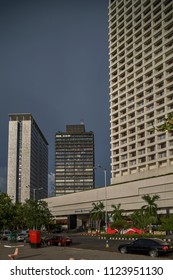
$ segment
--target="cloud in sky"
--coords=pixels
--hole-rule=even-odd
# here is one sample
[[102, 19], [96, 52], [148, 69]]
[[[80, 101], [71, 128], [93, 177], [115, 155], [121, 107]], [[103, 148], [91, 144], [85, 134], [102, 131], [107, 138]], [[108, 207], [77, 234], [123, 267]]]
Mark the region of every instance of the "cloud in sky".
[[[0, 65], [0, 90], [1, 94], [0, 109], [0, 166], [7, 166], [8, 118], [8, 113], [31, 113], [45, 136], [49, 144], [49, 175], [54, 171], [54, 139], [56, 131], [65, 131], [66, 124], [79, 124], [82, 118], [85, 124], [86, 131], [93, 131], [95, 136], [95, 162], [102, 165], [108, 169], [108, 179], [109, 181], [110, 158], [109, 86], [108, 27], [108, 0], [68, 0], [64, 1], [58, 0], [8, 0], [0, 2], [0, 36], [1, 40]], [[100, 171], [96, 171], [96, 186], [104, 186], [104, 174]]]

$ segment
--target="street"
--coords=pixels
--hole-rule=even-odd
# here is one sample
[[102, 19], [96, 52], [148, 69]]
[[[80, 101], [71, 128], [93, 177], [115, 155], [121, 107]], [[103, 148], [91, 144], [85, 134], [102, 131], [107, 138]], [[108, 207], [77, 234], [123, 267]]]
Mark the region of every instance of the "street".
[[[6, 241], [2, 241], [0, 245], [0, 260], [9, 260], [8, 254], [13, 253], [16, 247], [19, 246], [19, 253], [15, 260], [62, 260], [75, 259], [80, 260], [78, 259], [93, 260], [151, 260], [155, 259], [164, 260], [173, 260], [173, 255], [165, 256], [157, 258], [152, 258], [148, 256], [143, 255], [127, 254], [120, 254], [117, 249], [119, 245], [128, 241], [113, 240], [109, 240], [109, 248], [106, 248], [106, 240], [100, 239], [98, 237], [84, 236], [77, 234], [69, 234], [73, 241], [72, 245], [68, 247], [48, 246], [44, 246], [40, 248], [31, 248], [29, 244], [20, 242], [14, 244], [12, 243], [10, 244]], [[4, 247], [9, 245], [13, 247]]]
[[[140, 259], [150, 259], [152, 258], [148, 256], [138, 255], [126, 254], [122, 256], [122, 254], [120, 254], [118, 250], [118, 246], [121, 244], [124, 244], [132, 241], [122, 240], [108, 240], [109, 248], [106, 247], [106, 240], [104, 239], [99, 239], [98, 237], [90, 236], [75, 235], [71, 235], [71, 236], [73, 240], [73, 247], [78, 248], [85, 249], [98, 250], [104, 252], [116, 253], [118, 258], [116, 259]], [[173, 259], [173, 254], [170, 254], [172, 255], [159, 257], [159, 259]]]

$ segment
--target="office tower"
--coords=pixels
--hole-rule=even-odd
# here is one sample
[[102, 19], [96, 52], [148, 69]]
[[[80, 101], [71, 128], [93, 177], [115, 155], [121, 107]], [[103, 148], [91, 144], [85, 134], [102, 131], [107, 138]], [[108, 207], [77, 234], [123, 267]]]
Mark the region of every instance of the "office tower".
[[86, 132], [83, 124], [78, 125], [66, 125], [66, 132], [60, 132], [56, 133], [55, 138], [55, 188], [56, 196], [87, 190], [95, 187], [94, 156], [94, 136], [93, 132]]
[[34, 119], [31, 114], [10, 114], [9, 117], [8, 154], [8, 164], [7, 187], [7, 192], [14, 202], [18, 201], [23, 202], [27, 199], [34, 199], [46, 198], [48, 193], [48, 144], [46, 140]]
[[[111, 158], [112, 184], [150, 178], [154, 178], [172, 173], [173, 167], [173, 132], [170, 133], [153, 130], [153, 125], [156, 127], [164, 123], [164, 118], [173, 111], [173, 0], [109, 0], [109, 44], [110, 66], [110, 111], [111, 133]], [[147, 185], [143, 180], [142, 184]]]

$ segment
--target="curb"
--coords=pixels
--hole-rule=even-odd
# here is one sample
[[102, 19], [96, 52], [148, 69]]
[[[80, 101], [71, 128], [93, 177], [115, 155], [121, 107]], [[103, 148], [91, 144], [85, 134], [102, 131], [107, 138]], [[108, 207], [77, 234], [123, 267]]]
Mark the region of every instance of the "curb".
[[[80, 235], [87, 236], [99, 237], [97, 238], [102, 239], [107, 240], [105, 239], [114, 240], [124, 240], [131, 241], [139, 239], [136, 237], [135, 239], [134, 237], [132, 238], [128, 237], [130, 238], [124, 237], [110, 237], [112, 236], [108, 237], [104, 237], [97, 234], [93, 234], [85, 233]], [[167, 241], [170, 242], [173, 240], [169, 238], [163, 238], [163, 241]], [[151, 238], [150, 236], [149, 238]]]
[[[120, 237], [107, 237], [109, 238], [103, 237], [99, 237], [99, 239], [103, 239], [116, 240], [127, 240], [131, 241], [139, 239], [137, 238], [128, 238], [124, 237], [126, 238]], [[171, 242], [172, 240], [168, 238], [167, 240], [167, 238], [163, 238], [163, 241], [167, 241]], [[150, 236], [149, 238], [151, 238]]]

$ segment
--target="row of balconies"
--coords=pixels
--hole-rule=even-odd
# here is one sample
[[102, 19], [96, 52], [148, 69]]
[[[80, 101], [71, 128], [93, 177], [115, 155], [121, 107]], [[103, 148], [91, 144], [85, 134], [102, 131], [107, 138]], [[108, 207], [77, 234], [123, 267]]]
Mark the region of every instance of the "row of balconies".
[[[126, 78], [130, 80], [131, 77], [132, 81], [134, 79], [140, 78], [140, 76], [144, 77], [144, 72], [145, 74], [145, 79], [147, 79], [155, 76], [158, 78], [161, 74], [165, 73], [165, 77], [169, 76], [168, 75], [173, 73], [173, 66], [172, 68], [173, 63], [173, 59], [170, 60], [172, 61], [167, 61], [167, 60], [162, 64], [154, 68], [154, 64], [152, 68], [152, 62], [150, 62], [151, 65], [149, 66], [145, 66], [145, 69], [141, 68], [143, 69], [138, 70], [138, 68], [136, 65], [132, 65], [130, 69], [126, 69], [124, 65], [122, 68], [122, 66], [118, 68], [113, 66], [110, 69], [111, 74], [113, 80], [113, 76], [117, 76], [117, 78], [121, 75], [119, 74], [123, 74], [127, 77]], [[148, 69], [149, 68], [151, 69]]]
[[[152, 12], [156, 17], [158, 14], [163, 12], [163, 16], [169, 14], [172, 10], [172, 6], [168, 4], [172, 3], [165, 4], [165, 7], [163, 7], [161, 2], [156, 2], [156, 6], [152, 3], [148, 4], [149, 5], [148, 7], [143, 5], [142, 7], [140, 0], [138, 6], [137, 4], [136, 6], [136, 2], [134, 6], [130, 5], [128, 9], [123, 6], [120, 11], [117, 7], [114, 6], [114, 8], [111, 7], [109, 12], [110, 20], [111, 22], [112, 18], [110, 17], [113, 17], [114, 21], [116, 17], [117, 19], [117, 21], [123, 21], [124, 18], [123, 18], [125, 15], [126, 21], [128, 21], [132, 20], [132, 16], [138, 18], [135, 20], [142, 20], [143, 17], [145, 21], [146, 21]], [[168, 0], [166, 1], [170, 1], [172, 0]], [[157, 5], [160, 4], [159, 6]]]
[[[152, 131], [153, 125], [154, 122], [148, 122], [145, 127], [146, 128], [141, 128], [141, 125], [130, 127], [128, 125], [128, 131], [126, 128], [125, 132], [123, 129], [119, 129], [119, 130], [115, 127], [113, 132], [111, 133], [112, 141], [113, 142], [119, 139], [121, 139], [122, 142], [124, 137], [125, 138], [129, 137], [129, 141], [132, 142], [140, 139], [146, 137], [150, 137], [150, 136], [155, 133]], [[164, 118], [162, 116], [162, 123]], [[159, 122], [157, 122], [157, 125], [159, 125]], [[128, 140], [126, 139], [125, 139], [126, 141]], [[123, 127], [122, 125], [121, 127]], [[161, 140], [160, 138], [159, 140]]]
[[119, 166], [116, 170], [117, 171], [112, 172], [112, 176], [113, 178], [121, 176], [123, 176], [136, 173], [142, 172], [146, 170], [154, 169], [158, 168], [158, 166], [160, 167], [165, 166], [168, 164], [163, 161], [162, 162], [158, 162], [156, 165], [154, 162], [147, 163], [147, 165], [142, 164], [144, 163], [138, 164], [138, 166], [136, 167], [121, 168], [121, 170], [119, 170]]
[[135, 157], [137, 158], [145, 155], [145, 156], [154, 154], [159, 153], [160, 153], [168, 151], [173, 151], [173, 145], [171, 144], [170, 146], [166, 147], [166, 142], [163, 143], [158, 145], [155, 145], [150, 147], [146, 147], [146, 145], [144, 145], [141, 150], [141, 147], [134, 148], [136, 149], [132, 151], [128, 151], [128, 154], [127, 151], [127, 147], [123, 149], [124, 148], [117, 149], [119, 150], [114, 150], [113, 153], [112, 158], [116, 158], [118, 162], [119, 160], [123, 161]]
[[[158, 31], [158, 33], [156, 34], [147, 34], [147, 38], [141, 34], [141, 36], [140, 38], [136, 40], [134, 36], [132, 36], [129, 38], [126, 37], [128, 36], [122, 36], [122, 38], [117, 38], [117, 39], [115, 44], [115, 40], [113, 44], [110, 43], [110, 54], [113, 55], [114, 53], [114, 55], [118, 54], [116, 52], [118, 48], [120, 51], [126, 50], [126, 53], [130, 52], [133, 50], [137, 52], [142, 48], [142, 50], [147, 52], [149, 47], [150, 49], [152, 46], [154, 50], [154, 44], [155, 46], [155, 47], [163, 45], [165, 43], [170, 41], [170, 40], [173, 36], [172, 28], [171, 27], [172, 23], [167, 27], [170, 27], [166, 29], [165, 27], [165, 32]], [[123, 38], [123, 42], [122, 40]]]
[[[136, 166], [140, 165], [138, 164], [143, 164], [145, 163], [146, 165], [153, 161], [155, 162], [165, 159], [167, 160], [167, 156], [165, 154], [157, 157], [156, 156], [154, 153], [153, 155], [141, 158], [136, 159], [123, 162], [119, 163], [120, 162], [116, 162], [116, 166], [120, 165], [121, 167], [121, 169], [125, 167]], [[169, 155], [172, 156], [172, 154]], [[114, 162], [113, 163], [114, 165]]]
[[[119, 100], [125, 93], [128, 99], [129, 97], [129, 100], [132, 96], [135, 97], [136, 95], [136, 100], [137, 100], [144, 97], [142, 96], [147, 96], [147, 98], [149, 98], [153, 95], [155, 95], [156, 98], [160, 97], [162, 95], [170, 95], [170, 92], [171, 94], [173, 89], [172, 86], [172, 78], [164, 82], [166, 83], [160, 83], [154, 86], [154, 82], [156, 83], [156, 81], [154, 81], [153, 84], [147, 84], [143, 86], [145, 87], [131, 87], [123, 88], [119, 87], [118, 89], [118, 85], [115, 87], [113, 93], [110, 94], [115, 96], [112, 97], [114, 97], [111, 101], [114, 99], [115, 100], [118, 96]], [[116, 93], [116, 95], [113, 94]], [[118, 93], [120, 94], [117, 94]]]
[[[134, 120], [134, 121], [127, 123], [126, 123], [123, 125], [118, 125], [114, 127], [112, 127], [112, 131], [111, 135], [112, 137], [118, 135], [116, 134], [120, 134], [121, 139], [123, 138], [121, 137], [126, 137], [127, 135], [129, 136], [133, 134], [132, 129], [135, 129], [134, 133], [136, 133], [137, 132], [140, 137], [141, 139], [141, 135], [139, 135], [141, 133], [147, 129], [148, 131], [149, 129], [148, 133], [146, 130], [146, 134], [148, 135], [152, 135], [151, 130], [152, 129], [154, 124], [161, 125], [164, 121], [164, 115], [156, 120], [153, 119], [145, 123], [145, 127], [143, 123], [141, 126], [141, 123]], [[128, 131], [130, 132], [127, 132], [127, 128], [128, 126]]]
[[[156, 46], [151, 49], [148, 48], [146, 52], [143, 48], [140, 52], [134, 51], [136, 50], [130, 49], [131, 53], [128, 53], [127, 49], [124, 49], [120, 54], [119, 52], [117, 56], [116, 54], [116, 60], [112, 59], [109, 60], [114, 62], [112, 64], [111, 62], [111, 67], [114, 67], [115, 63], [118, 64], [118, 70], [125, 70], [125, 63], [127, 63], [129, 67], [130, 64], [131, 66], [131, 68], [136, 66], [137, 69], [139, 67], [138, 64], [141, 66], [148, 63], [149, 62], [156, 59], [161, 56], [164, 55], [166, 59], [171, 55], [173, 46], [173, 36], [172, 39], [170, 42], [165, 43], [165, 42], [161, 45]], [[140, 65], [139, 62], [142, 62]]]
[[[135, 12], [134, 14], [131, 6], [129, 10], [126, 10], [127, 18], [126, 16], [126, 21], [132, 21], [137, 23], [142, 20], [141, 13], [140, 11], [140, 14], [138, 10], [139, 10], [138, 6], [136, 6], [137, 8], [136, 19], [135, 16]], [[110, 18], [109, 23], [109, 27], [113, 26], [111, 25], [114, 24], [115, 24], [116, 20], [117, 22], [119, 18], [117, 17], [116, 10], [116, 6], [114, 6], [114, 10], [110, 9], [110, 13], [109, 14]], [[170, 4], [172, 0], [168, 0], [166, 1], [170, 1], [167, 5], [165, 0], [165, 9], [163, 14], [163, 18], [167, 16], [170, 12], [171, 15], [172, 7], [172, 6], [168, 4]], [[161, 12], [159, 7], [154, 6], [154, 3], [153, 6], [153, 12], [155, 13], [156, 19], [157, 21], [157, 16], [158, 12]], [[147, 22], [151, 17], [151, 16], [146, 14], [143, 20]], [[124, 19], [121, 15], [121, 21], [119, 22], [123, 21], [124, 23]], [[157, 6], [158, 4], [160, 2], [157, 2]], [[152, 7], [150, 3], [150, 8]], [[130, 14], [133, 13], [133, 17], [132, 18], [132, 14]], [[141, 5], [141, 3], [138, 4]], [[129, 12], [131, 11], [131, 13]]]
[[[152, 92], [153, 94], [153, 90], [156, 91], [166, 88], [173, 82], [173, 73], [171, 68], [170, 71], [165, 71], [165, 75], [162, 74], [163, 72], [156, 76], [157, 75], [153, 73], [151, 76], [145, 75], [141, 76], [141, 80], [137, 77], [127, 81], [127, 79], [124, 79], [123, 81], [115, 83], [114, 86], [114, 90], [113, 95], [116, 91], [117, 92], [116, 97], [121, 96], [125, 94], [126, 92], [130, 97], [131, 95], [134, 96], [137, 92], [139, 96], [144, 91], [146, 91], [146, 94], [150, 94]], [[143, 78], [146, 81], [144, 82], [143, 83]], [[147, 88], [150, 87], [150, 89]]]
[[[117, 163], [115, 166], [116, 166], [116, 172], [113, 173], [116, 174], [117, 174], [118, 169], [122, 174], [124, 170], [125, 171], [130, 173], [131, 168], [132, 170], [132, 166], [134, 171], [134, 167], [138, 173], [139, 171], [140, 166], [144, 167], [142, 168], [143, 170], [150, 166], [152, 163], [152, 165], [154, 164], [156, 169], [157, 168], [159, 167], [157, 166], [161, 166], [164, 162], [166, 167], [166, 165], [167, 165], [169, 161], [165, 158], [166, 159], [162, 158], [157, 160], [157, 163], [156, 160], [153, 156], [150, 160], [150, 158], [147, 159], [147, 161], [143, 160], [140, 160], [136, 163], [135, 161], [131, 161], [128, 165], [128, 163], [122, 163], [119, 168]], [[114, 166], [113, 164], [113, 168], [115, 168]], [[152, 168], [153, 170], [153, 167]]]
[[[144, 87], [154, 84], [159, 84], [165, 82], [165, 84], [172, 82], [173, 72], [173, 71], [170, 65], [168, 70], [168, 67], [158, 74], [158, 71], [154, 71], [154, 68], [151, 68], [149, 72], [145, 73], [146, 72], [142, 72], [140, 76], [139, 75], [137, 71], [135, 73], [135, 71], [130, 75], [126, 76], [125, 73], [123, 73], [119, 75], [113, 76], [111, 79], [110, 77], [110, 82], [112, 82], [112, 86], [119, 89], [123, 87], [124, 89], [124, 91], [132, 88], [137, 87], [138, 90], [141, 90], [144, 85], [146, 86]], [[144, 83], [143, 81], [145, 81], [145, 84]], [[161, 87], [160, 85], [159, 88]]]
[[[137, 71], [130, 74], [131, 73], [124, 72], [120, 74], [120, 73], [113, 72], [116, 74], [112, 74], [111, 72], [112, 77], [110, 80], [118, 85], [122, 86], [127, 85], [125, 86], [129, 86], [129, 88], [140, 85], [141, 87], [141, 83], [143, 86], [143, 80], [146, 83], [152, 84], [152, 79], [154, 83], [158, 83], [163, 80], [167, 80], [169, 84], [169, 79], [172, 78], [173, 74], [173, 67], [172, 69], [170, 65], [170, 68], [165, 69], [159, 72], [152, 69], [149, 72], [145, 73], [143, 72], [139, 74]], [[139, 88], [140, 90], [142, 89], [140, 88]]]
[[[129, 1], [126, 2], [122, 1], [112, 1], [112, 2], [110, 6], [109, 5], [110, 11], [115, 11], [116, 7], [119, 11], [121, 13], [124, 8], [128, 14], [129, 14], [132, 8], [136, 10], [141, 5], [141, 1], [140, 0], [136, 1], [133, 5], [132, 1], [127, 0]], [[151, 6], [152, 3], [152, 7], [157, 9], [158, 4], [160, 4], [160, 1], [156, 0], [152, 2], [149, 0], [143, 0], [142, 4], [144, 9]], [[172, 0], [165, 0], [163, 4], [164, 4], [165, 7], [169, 5], [170, 4]]]
[[[116, 142], [112, 141], [111, 142], [113, 146], [112, 150], [115, 151], [117, 148], [122, 149], [127, 149], [127, 144], [129, 147], [129, 151], [134, 151], [138, 150], [147, 146], [148, 148], [153, 147], [154, 144], [156, 146], [158, 144], [160, 145], [166, 143], [166, 140], [164, 139], [159, 139], [161, 140], [155, 139], [157, 137], [153, 136], [155, 137], [147, 138], [147, 139], [145, 138], [136, 140], [136, 137], [133, 138], [135, 139], [131, 142], [128, 141], [128, 139], [121, 140], [117, 139]], [[167, 146], [172, 146], [172, 145], [171, 141], [170, 144]]]
[[[118, 27], [115, 22], [114, 25], [110, 27], [110, 33], [109, 31], [110, 40], [113, 39], [114, 41], [114, 36], [119, 36], [118, 38], [127, 33], [128, 36], [133, 34], [136, 37], [140, 36], [139, 35], [139, 33], [144, 34], [145, 37], [145, 32], [150, 29], [152, 30], [153, 34], [157, 33], [159, 30], [163, 29], [167, 29], [172, 23], [172, 13], [169, 13], [169, 14], [165, 19], [161, 21], [155, 22], [151, 18], [151, 14], [150, 16], [150, 20], [147, 20], [146, 24], [143, 23], [143, 21], [137, 22], [137, 24], [133, 26], [133, 21], [128, 25], [126, 25], [123, 21]], [[121, 41], [124, 42], [125, 42], [123, 38]], [[129, 31], [130, 33], [127, 32]]]
[[110, 108], [114, 108], [118, 106], [118, 110], [120, 111], [126, 107], [130, 111], [136, 109], [137, 109], [142, 106], [151, 106], [153, 105], [158, 107], [164, 104], [168, 104], [173, 98], [172, 99], [172, 94], [173, 93], [169, 92], [166, 94], [163, 93], [165, 92], [159, 92], [158, 96], [156, 92], [154, 95], [152, 91], [152, 93], [150, 96], [144, 97], [142, 94], [141, 96], [137, 95], [136, 96], [134, 95], [132, 99], [131, 97], [128, 99], [125, 94], [125, 98], [124, 98], [119, 101], [118, 97], [114, 98], [114, 100], [111, 100], [111, 104]]
[[[148, 119], [150, 115], [150, 110], [152, 110], [152, 108], [148, 108], [147, 112], [146, 110], [138, 110], [136, 115], [133, 111], [131, 112], [124, 112], [123, 111], [124, 115], [128, 114], [128, 118], [126, 118], [126, 117], [122, 115], [122, 117], [119, 117], [117, 113], [117, 115], [113, 113], [112, 112], [111, 116], [114, 122], [116, 119], [120, 119], [120, 124], [122, 125], [128, 121], [129, 122], [136, 119], [140, 119], [140, 116], [143, 115], [147, 117], [147, 113], [148, 115]], [[157, 118], [161, 117], [161, 116], [165, 115], [167, 109], [167, 112], [170, 112], [172, 108], [173, 105], [171, 103], [169, 106], [165, 106], [164, 108], [164, 106], [159, 109], [155, 110], [155, 114]]]
[[132, 164], [132, 166], [118, 167], [117, 168], [113, 166], [113, 167], [117, 170], [112, 172], [112, 176], [115, 177], [119, 176], [120, 173], [122, 175], [120, 176], [125, 176], [125, 175], [134, 173], [138, 173], [142, 171], [150, 169], [155, 169], [159, 167], [157, 166], [166, 166], [168, 163], [163, 160], [161, 162], [155, 163], [155, 160], [152, 161], [148, 162], [144, 165], [144, 163], [143, 162], [139, 163], [138, 164], [138, 165], [133, 166]]
[[154, 152], [149, 154], [145, 153], [147, 154], [141, 156], [140, 154], [136, 153], [136, 155], [131, 156], [130, 154], [124, 155], [120, 155], [116, 157], [113, 157], [112, 155], [112, 160], [114, 163], [115, 164], [121, 163], [122, 164], [127, 164], [133, 162], [147, 162], [151, 160], [157, 160], [165, 158], [173, 158], [173, 149], [169, 149], [171, 150], [165, 150]]
[[[133, 7], [132, 5], [127, 8], [123, 5], [119, 11], [118, 6], [110, 7], [110, 10], [109, 15], [112, 16], [116, 15], [118, 19], [122, 19], [122, 15], [126, 17], [128, 21], [129, 17], [131, 20], [131, 16], [138, 16], [140, 13], [140, 16], [144, 16], [144, 17], [148, 16], [149, 13], [153, 13], [155, 17], [158, 13], [164, 12], [164, 14], [168, 14], [171, 10], [172, 8], [171, 6], [167, 7], [168, 3], [166, 6], [165, 4], [164, 10], [161, 2], [156, 2], [156, 5], [150, 2], [148, 5], [144, 6], [143, 1], [142, 4], [143, 4], [142, 6], [140, 1], [138, 1], [139, 3], [137, 6], [136, 3]], [[157, 5], [160, 4], [159, 6]], [[141, 17], [140, 18], [141, 20]]]
[[122, 44], [126, 43], [126, 47], [132, 43], [135, 44], [135, 41], [138, 40], [138, 37], [144, 37], [144, 39], [148, 38], [149, 37], [155, 39], [157, 39], [161, 34], [162, 36], [162, 30], [164, 36], [167, 31], [171, 31], [172, 29], [172, 20], [171, 16], [172, 16], [171, 12], [167, 18], [165, 18], [165, 21], [161, 21], [161, 19], [159, 19], [156, 26], [154, 26], [153, 21], [148, 23], [145, 25], [137, 25], [136, 28], [131, 26], [128, 28], [122, 24], [122, 26], [120, 30], [118, 30], [114, 24], [114, 28], [113, 30], [109, 32], [109, 42], [114, 44], [117, 43], [120, 48]]
[[[172, 46], [169, 46], [163, 53], [155, 54], [157, 55], [151, 54], [143, 60], [141, 59], [139, 60], [132, 57], [128, 59], [126, 56], [119, 60], [115, 59], [111, 59], [110, 62], [110, 72], [112, 75], [112, 70], [113, 68], [113, 72], [122, 73], [122, 75], [125, 71], [126, 69], [127, 76], [132, 74], [131, 72], [132, 70], [137, 72], [137, 75], [141, 75], [147, 71], [149, 71], [155, 68], [156, 69], [164, 65], [165, 63], [165, 67], [170, 67], [169, 65], [173, 64], [172, 63], [172, 54], [171, 56], [172, 50]], [[115, 70], [115, 66], [117, 67]]]
[[[153, 126], [152, 125], [151, 123], [148, 123], [145, 128], [141, 128], [139, 125], [136, 129], [136, 126], [134, 127], [129, 128], [124, 131], [121, 128], [118, 132], [115, 127], [114, 132], [111, 133], [111, 142], [114, 143], [120, 140], [122, 145], [136, 141], [141, 143], [141, 140], [146, 139], [147, 139], [149, 143], [153, 143], [153, 139], [156, 143], [161, 141], [165, 141], [165, 136], [164, 134], [158, 135], [156, 139], [154, 139], [155, 137], [156, 136], [154, 131], [152, 131]], [[157, 124], [159, 124], [158, 122]], [[163, 122], [163, 119], [162, 120]]]

